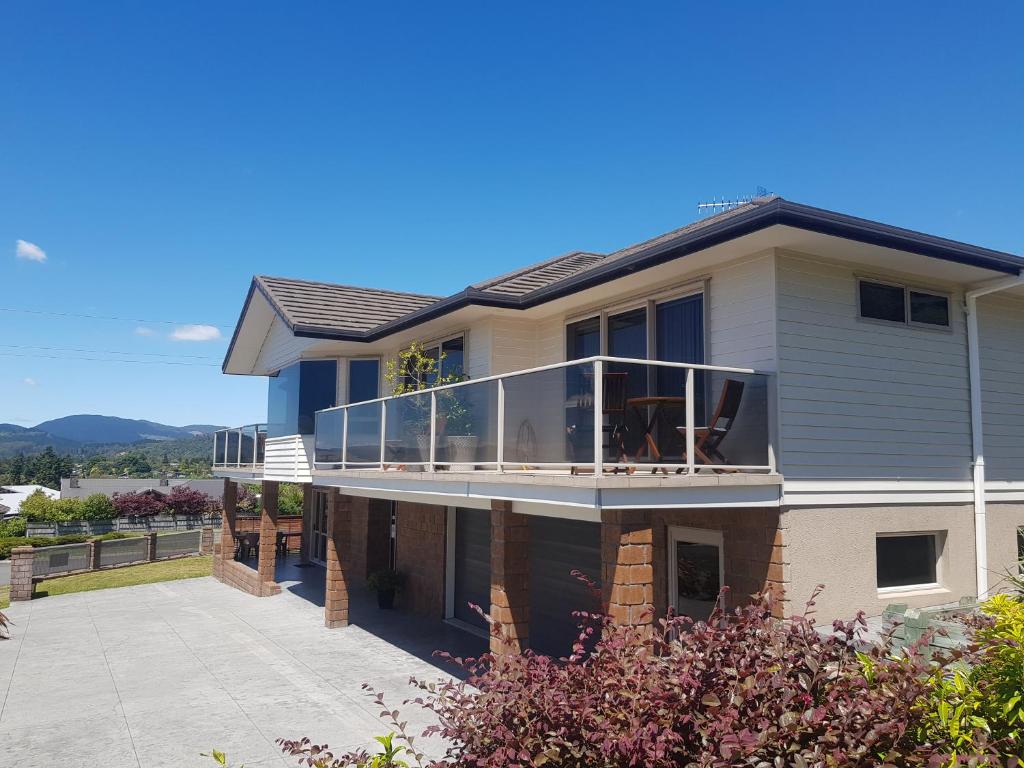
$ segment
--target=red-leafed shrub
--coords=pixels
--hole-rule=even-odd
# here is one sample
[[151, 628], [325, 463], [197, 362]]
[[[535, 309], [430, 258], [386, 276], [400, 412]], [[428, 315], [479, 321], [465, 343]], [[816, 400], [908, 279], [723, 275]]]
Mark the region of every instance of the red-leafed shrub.
[[178, 515], [200, 516], [209, 513], [213, 508], [213, 499], [203, 492], [184, 485], [179, 485], [173, 487], [165, 499], [165, 503], [168, 510]]
[[[728, 612], [718, 609], [706, 623], [675, 616], [660, 622], [652, 632], [612, 626], [606, 617], [581, 613], [582, 631], [569, 658], [558, 660], [530, 652], [455, 661], [469, 673], [465, 682], [413, 682], [423, 690], [415, 703], [435, 713], [439, 722], [424, 734], [440, 734], [450, 746], [444, 758], [433, 763], [412, 752], [421, 765], [490, 768], [545, 766], [561, 768], [648, 768], [762, 766], [936, 766], [950, 764], [951, 743], [927, 716], [933, 702], [931, 682], [961, 660], [861, 642], [863, 615], [821, 633], [806, 614], [781, 623], [772, 617], [773, 597], [766, 594], [753, 604]], [[983, 727], [964, 722], [977, 765], [1001, 765], [999, 753], [1010, 754], [1015, 745], [992, 744]], [[280, 742], [288, 753], [330, 768], [360, 764], [365, 752], [335, 758], [307, 741]], [[383, 718], [404, 738], [400, 713], [388, 709], [378, 694]]]
[[166, 497], [160, 492], [153, 490], [147, 490], [140, 492], [118, 493], [113, 496], [112, 501], [119, 517], [141, 517], [154, 516], [167, 511]]

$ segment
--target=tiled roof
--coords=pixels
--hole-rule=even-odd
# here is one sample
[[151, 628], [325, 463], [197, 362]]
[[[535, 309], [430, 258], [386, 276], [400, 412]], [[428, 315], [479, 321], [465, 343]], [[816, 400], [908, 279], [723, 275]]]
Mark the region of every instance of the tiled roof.
[[257, 276], [256, 283], [292, 328], [314, 329], [328, 331], [366, 331], [436, 302], [440, 297], [266, 276]]
[[572, 252], [472, 286], [485, 292], [511, 296], [520, 296], [525, 295], [537, 289], [569, 277], [604, 259], [604, 255], [585, 252]]

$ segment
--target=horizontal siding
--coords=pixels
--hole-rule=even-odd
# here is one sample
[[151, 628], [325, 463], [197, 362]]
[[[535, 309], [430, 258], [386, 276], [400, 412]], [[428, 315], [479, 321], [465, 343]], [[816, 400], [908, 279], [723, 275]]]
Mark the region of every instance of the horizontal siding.
[[773, 287], [774, 255], [767, 254], [756, 258], [728, 265], [713, 271], [711, 275], [707, 308], [709, 345], [707, 363], [715, 365], [749, 367], [772, 372], [776, 364]]
[[491, 321], [492, 334], [491, 345], [491, 374], [499, 374], [536, 367], [537, 363], [537, 323], [509, 318], [496, 318]]
[[263, 475], [264, 479], [299, 482], [310, 482], [311, 478], [310, 469], [313, 452], [313, 436], [289, 436], [280, 438], [270, 438], [266, 440]]
[[958, 295], [952, 298], [951, 332], [860, 321], [857, 316], [857, 280], [852, 268], [783, 253], [777, 258], [777, 279], [781, 464], [787, 478], [922, 478], [967, 479], [970, 475], [971, 450], [966, 335]]
[[982, 381], [985, 455], [987, 478], [991, 480], [1024, 480], [1024, 301], [993, 295], [978, 299], [978, 311]]
[[315, 343], [315, 340], [295, 337], [280, 318], [275, 317], [270, 330], [262, 346], [254, 369], [273, 373], [299, 360], [303, 352]]

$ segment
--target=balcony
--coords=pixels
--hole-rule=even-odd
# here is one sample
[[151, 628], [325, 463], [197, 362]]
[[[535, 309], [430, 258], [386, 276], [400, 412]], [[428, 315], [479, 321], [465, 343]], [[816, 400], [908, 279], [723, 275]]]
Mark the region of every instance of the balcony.
[[265, 424], [253, 424], [240, 427], [221, 430], [214, 433], [213, 461], [213, 469], [216, 473], [224, 475], [255, 476], [261, 472], [264, 464], [267, 433]]
[[316, 414], [314, 465], [318, 473], [336, 474], [344, 471], [427, 473], [440, 479], [462, 473], [493, 476], [526, 475], [657, 477], [663, 483], [672, 478], [774, 474], [774, 455], [769, 436], [768, 375], [748, 369], [599, 356], [322, 410]]

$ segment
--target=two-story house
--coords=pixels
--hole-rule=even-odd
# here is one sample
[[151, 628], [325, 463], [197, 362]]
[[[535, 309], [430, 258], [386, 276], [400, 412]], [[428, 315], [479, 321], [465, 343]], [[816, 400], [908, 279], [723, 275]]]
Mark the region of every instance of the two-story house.
[[[226, 520], [217, 577], [260, 595], [276, 592], [274, 547], [260, 547], [258, 567], [233, 561], [231, 501], [236, 480], [263, 482], [261, 537], [267, 542], [276, 530], [276, 483], [291, 480], [307, 487], [302, 555], [325, 569], [307, 569], [305, 579], [324, 579], [326, 620], [333, 627], [348, 621], [348, 593], [376, 569], [393, 567], [407, 577], [400, 608], [477, 631], [482, 623], [467, 604], [481, 604], [524, 645], [563, 653], [573, 632], [572, 609], [590, 608], [587, 589], [569, 573], [576, 568], [601, 583], [605, 609], [620, 623], [642, 623], [672, 607], [695, 616], [705, 616], [723, 585], [734, 602], [768, 586], [784, 591], [786, 613], [799, 611], [817, 584], [827, 586], [817, 605], [819, 620], [880, 613], [887, 604], [936, 605], [991, 592], [1018, 559], [1024, 513], [1024, 258], [769, 197], [763, 198], [607, 255], [574, 251], [441, 297], [268, 277], [254, 278], [222, 369], [229, 374], [269, 377], [268, 422], [218, 434], [214, 470], [226, 479]], [[392, 398], [384, 367], [412, 343], [421, 344], [453, 384]]]

